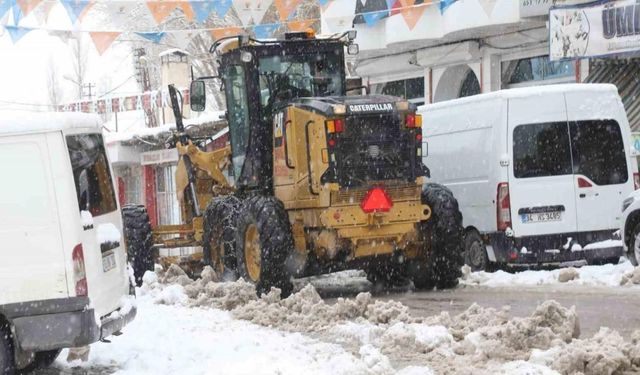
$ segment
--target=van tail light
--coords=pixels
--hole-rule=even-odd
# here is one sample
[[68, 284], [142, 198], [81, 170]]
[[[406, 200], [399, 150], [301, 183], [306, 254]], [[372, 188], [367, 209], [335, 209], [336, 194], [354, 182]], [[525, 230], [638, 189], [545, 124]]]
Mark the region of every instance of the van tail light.
[[379, 212], [388, 212], [392, 208], [393, 204], [392, 200], [384, 189], [380, 187], [374, 187], [367, 192], [361, 203], [362, 210], [366, 213]]
[[76, 296], [88, 296], [88, 288], [84, 258], [83, 249], [82, 244], [79, 244], [74, 247], [72, 254], [75, 288]]
[[504, 182], [498, 184], [497, 193], [497, 224], [498, 230], [504, 231], [508, 228], [512, 226], [511, 219], [510, 209], [510, 205], [509, 188], [508, 183]]
[[640, 173], [636, 172], [637, 173], [633, 173], [634, 189], [636, 190], [640, 189]]

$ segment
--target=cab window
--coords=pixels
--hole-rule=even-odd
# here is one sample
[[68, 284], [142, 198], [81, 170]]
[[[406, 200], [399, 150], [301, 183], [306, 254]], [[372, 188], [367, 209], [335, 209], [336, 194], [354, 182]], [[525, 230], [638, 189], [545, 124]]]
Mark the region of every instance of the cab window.
[[71, 135], [66, 137], [74, 178], [78, 202], [80, 211], [88, 211], [95, 217], [115, 211], [117, 207], [111, 175], [102, 138], [100, 134], [81, 134], [79, 135]]
[[238, 65], [228, 67], [225, 76], [225, 87], [227, 102], [229, 126], [232, 148], [233, 172], [237, 179], [240, 176], [246, 155], [246, 150], [248, 145], [249, 133], [249, 121], [248, 105], [245, 81], [245, 73], [243, 67]]

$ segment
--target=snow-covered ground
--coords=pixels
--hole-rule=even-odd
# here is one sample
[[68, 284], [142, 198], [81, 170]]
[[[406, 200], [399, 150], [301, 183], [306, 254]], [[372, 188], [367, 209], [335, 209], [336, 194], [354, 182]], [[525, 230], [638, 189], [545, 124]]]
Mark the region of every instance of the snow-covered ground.
[[524, 286], [547, 285], [563, 283], [576, 285], [617, 287], [624, 286], [636, 287], [640, 288], [640, 270], [636, 271], [637, 275], [637, 283], [634, 278], [634, 266], [627, 260], [622, 257], [620, 263], [595, 266], [585, 266], [577, 268], [567, 268], [551, 270], [537, 270], [516, 272], [512, 273], [503, 271], [491, 272], [469, 272], [468, 268], [463, 268], [463, 276], [460, 284], [467, 285], [477, 285], [489, 287], [511, 287]]
[[[90, 373], [145, 374], [408, 374], [569, 374], [640, 373], [640, 330], [635, 332], [627, 342], [616, 332], [603, 328], [594, 337], [580, 338], [579, 318], [573, 308], [567, 308], [553, 301], [543, 302], [529, 317], [511, 317], [509, 307], [501, 309], [484, 308], [474, 304], [461, 314], [453, 316], [445, 312], [427, 318], [412, 316], [408, 307], [398, 302], [377, 300], [368, 293], [360, 293], [354, 298], [340, 298], [329, 303], [322, 299], [311, 284], [286, 299], [280, 299], [277, 291], [257, 299], [251, 285], [242, 281], [221, 283], [209, 268], [203, 274], [203, 279], [191, 281], [176, 267], [166, 272], [148, 273], [138, 298], [138, 318], [125, 329], [124, 335], [112, 338], [112, 344], [98, 343], [93, 345], [89, 362], [68, 364], [59, 359], [54, 366], [65, 371], [77, 367]], [[614, 285], [610, 275], [631, 270], [630, 265], [620, 265], [576, 270], [585, 280], [589, 275], [601, 285]], [[357, 273], [339, 275], [332, 281], [325, 277], [322, 281], [330, 285], [363, 276]], [[513, 281], [520, 282], [523, 277], [515, 275]]]

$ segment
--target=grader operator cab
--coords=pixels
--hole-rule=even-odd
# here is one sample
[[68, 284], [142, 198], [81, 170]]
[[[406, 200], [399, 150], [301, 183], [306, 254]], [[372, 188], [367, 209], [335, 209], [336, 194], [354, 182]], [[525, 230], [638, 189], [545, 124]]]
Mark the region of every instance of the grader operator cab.
[[[174, 89], [171, 94], [178, 125], [176, 145], [181, 157], [175, 179], [185, 224], [154, 228], [153, 239], [155, 246], [167, 247], [200, 245], [203, 249], [203, 262], [230, 278], [241, 277], [255, 284], [259, 295], [277, 286], [285, 296], [292, 291], [291, 278], [354, 268], [364, 269], [370, 281], [392, 285], [412, 281], [417, 289], [456, 286], [462, 264], [462, 220], [456, 200], [447, 188], [434, 184], [424, 184], [429, 172], [422, 162], [422, 120], [414, 105], [403, 99], [384, 95], [347, 96], [344, 52], [357, 53], [354, 31], [328, 38], [317, 38], [306, 33], [287, 34], [284, 40], [258, 40], [242, 36], [225, 38], [214, 43], [210, 51], [215, 54], [226, 98], [230, 147], [209, 153], [181, 130], [180, 110]], [[191, 85], [191, 110], [203, 110], [205, 106], [205, 79], [197, 79]], [[129, 230], [128, 243], [142, 243], [149, 235]], [[148, 255], [142, 255], [136, 272], [138, 279], [149, 265]], [[229, 162], [233, 183], [229, 183], [222, 172]], [[125, 213], [125, 220], [140, 228], [140, 221]], [[149, 254], [144, 247], [131, 254]], [[130, 208], [141, 216], [141, 207]]]

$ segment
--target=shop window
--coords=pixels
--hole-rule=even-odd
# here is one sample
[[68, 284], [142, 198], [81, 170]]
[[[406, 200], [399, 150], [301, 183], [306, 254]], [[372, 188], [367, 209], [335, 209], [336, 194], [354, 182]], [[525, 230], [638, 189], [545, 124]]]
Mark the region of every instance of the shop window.
[[169, 165], [167, 166], [160, 166], [156, 168], [157, 213], [159, 225], [181, 224], [180, 206], [177, 198], [174, 178], [177, 166], [175, 165]]
[[460, 98], [475, 95], [480, 94], [481, 91], [480, 84], [474, 72], [470, 69], [469, 69], [461, 86], [459, 96]]
[[421, 77], [402, 80], [391, 81], [373, 85], [372, 92], [385, 95], [389, 95], [404, 98], [417, 105], [421, 105], [425, 103], [424, 96], [424, 78]]
[[508, 87], [511, 85], [526, 85], [526, 83], [550, 83], [575, 82], [575, 64], [570, 61], [564, 61], [554, 62], [550, 61], [548, 56], [540, 56], [536, 57], [522, 59], [503, 62], [501, 68], [503, 86]]

